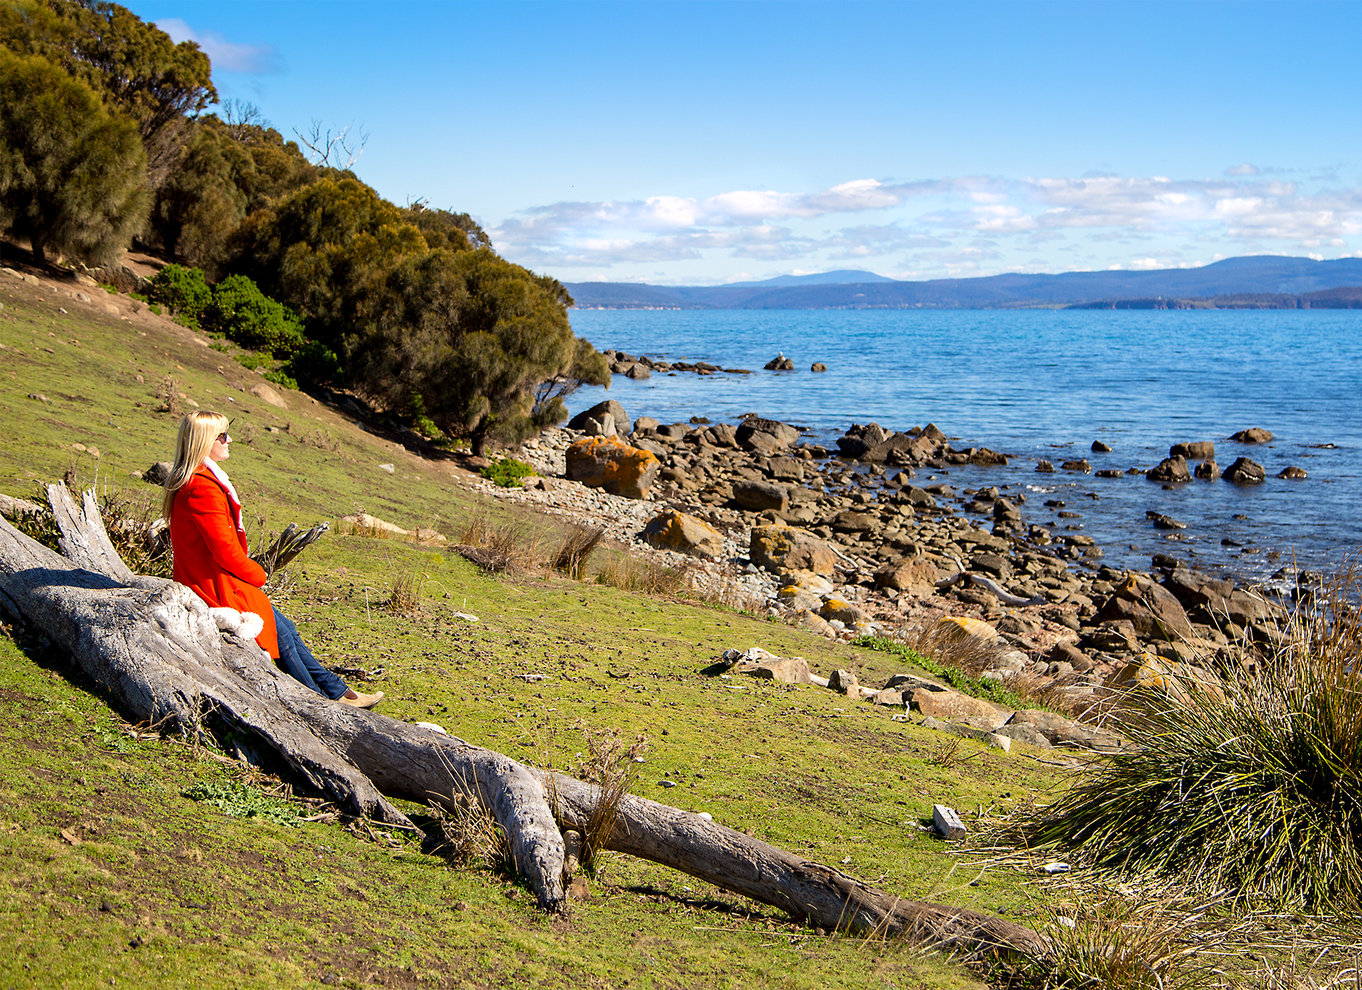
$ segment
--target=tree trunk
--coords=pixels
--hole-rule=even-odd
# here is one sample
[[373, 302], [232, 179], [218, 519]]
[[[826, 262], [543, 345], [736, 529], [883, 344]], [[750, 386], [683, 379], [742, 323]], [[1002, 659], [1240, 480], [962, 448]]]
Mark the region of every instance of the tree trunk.
[[[460, 794], [474, 795], [507, 833], [516, 865], [545, 909], [557, 909], [564, 899], [564, 844], [558, 825], [583, 831], [601, 797], [598, 786], [522, 765], [504, 755], [381, 714], [334, 704], [282, 673], [255, 643], [219, 633], [202, 601], [181, 584], [132, 574], [108, 542], [92, 496], [77, 506], [63, 485], [47, 488], [65, 557], [37, 544], [0, 519], [0, 603], [65, 650], [133, 718], [198, 735], [221, 721], [269, 748], [299, 777], [350, 812], [409, 827], [409, 820], [383, 795], [451, 805]], [[980, 913], [898, 898], [841, 873], [680, 809], [625, 794], [605, 847], [668, 865], [731, 891], [778, 907], [817, 928], [893, 936], [956, 949], [1043, 952], [1046, 944], [1032, 929]]]

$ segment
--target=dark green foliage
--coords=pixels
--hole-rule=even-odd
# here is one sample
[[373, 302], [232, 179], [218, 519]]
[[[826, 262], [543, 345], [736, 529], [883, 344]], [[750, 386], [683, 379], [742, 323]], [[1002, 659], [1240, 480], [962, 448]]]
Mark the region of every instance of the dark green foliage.
[[243, 347], [266, 351], [277, 357], [288, 357], [304, 345], [302, 328], [297, 316], [282, 304], [264, 295], [252, 280], [243, 275], [232, 275], [214, 286], [212, 301], [202, 317], [203, 327], [209, 331], [222, 333]]
[[535, 472], [531, 466], [519, 460], [512, 458], [498, 458], [480, 471], [481, 475], [500, 487], [511, 487], [517, 485], [524, 478], [534, 476]]
[[421, 231], [430, 248], [454, 251], [480, 247], [492, 247], [491, 242], [485, 231], [469, 214], [437, 209], [429, 209], [423, 202], [417, 201], [401, 211], [405, 219]]
[[390, 272], [401, 265], [405, 255], [424, 250], [425, 242], [416, 226], [404, 223], [398, 210], [358, 180], [325, 178], [283, 197], [270, 207], [251, 215], [238, 232], [236, 257], [231, 267], [252, 276], [267, 294], [284, 301], [305, 319], [310, 337], [340, 352], [348, 335], [371, 324], [387, 303], [385, 288]]
[[22, 57], [0, 48], [0, 228], [29, 240], [36, 256], [42, 261], [49, 249], [82, 261], [101, 264], [112, 259], [141, 227], [147, 211], [146, 158], [136, 129], [128, 119], [108, 114], [91, 88], [40, 56]]
[[340, 359], [335, 351], [316, 341], [309, 340], [294, 352], [285, 367], [286, 371], [293, 379], [322, 384], [343, 382], [345, 377]]
[[239, 164], [248, 164], [250, 159], [233, 146], [229, 138], [212, 130], [186, 124], [191, 136], [166, 180], [157, 190], [150, 221], [167, 255], [202, 265], [215, 266], [225, 252], [228, 237], [244, 217], [247, 198], [236, 186], [232, 158], [240, 158]]
[[177, 320], [187, 326], [197, 329], [204, 312], [212, 303], [213, 291], [208, 284], [202, 270], [168, 263], [151, 279], [147, 287], [146, 298], [150, 301], [164, 304], [175, 313]]
[[486, 239], [470, 218], [418, 205], [400, 211], [356, 179], [327, 177], [284, 197], [248, 218], [238, 233], [235, 268], [253, 274], [268, 293], [287, 302], [302, 315], [310, 337], [339, 354], [352, 385], [391, 410], [410, 410], [417, 399], [438, 431], [468, 434], [480, 454], [491, 437], [515, 441], [566, 416], [562, 396], [581, 383], [608, 384], [610, 374], [603, 358], [573, 334], [565, 310], [571, 299], [560, 284], [503, 260], [487, 247], [469, 248], [472, 238]]
[[43, 56], [96, 90], [110, 107], [132, 119], [154, 158], [155, 139], [173, 124], [208, 107], [217, 97], [210, 80], [210, 62], [194, 42], [174, 43], [167, 34], [119, 5], [103, 2], [78, 3], [71, 0], [8, 0], [0, 6], [0, 45], [20, 54]]

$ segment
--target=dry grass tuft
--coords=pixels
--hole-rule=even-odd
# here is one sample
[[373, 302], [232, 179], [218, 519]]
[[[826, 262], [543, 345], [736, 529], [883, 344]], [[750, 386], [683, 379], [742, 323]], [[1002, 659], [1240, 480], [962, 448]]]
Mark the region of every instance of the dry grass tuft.
[[604, 537], [604, 530], [599, 528], [578, 526], [574, 525], [567, 534], [554, 557], [552, 563], [554, 569], [562, 571], [575, 580], [579, 580], [583, 577], [587, 564]]
[[676, 597], [686, 591], [689, 583], [685, 571], [667, 567], [654, 561], [621, 554], [612, 558], [602, 566], [596, 577], [597, 582], [630, 592], [663, 597]]
[[384, 605], [388, 611], [396, 615], [410, 616], [419, 612], [421, 604], [421, 589], [418, 575], [410, 571], [405, 571], [394, 576], [390, 596]]
[[545, 555], [541, 536], [528, 527], [507, 523], [494, 523], [486, 512], [478, 512], [468, 518], [456, 542], [448, 548], [460, 554], [490, 573], [507, 573], [513, 575], [539, 570], [544, 565]]
[[594, 873], [597, 853], [607, 845], [615, 827], [619, 805], [637, 775], [637, 766], [648, 747], [646, 737], [640, 733], [632, 742], [626, 742], [616, 730], [591, 731], [582, 726], [587, 752], [575, 776], [600, 788], [590, 817], [583, 829], [583, 868]]
[[1088, 903], [1053, 909], [1040, 929], [1050, 944], [1050, 951], [1041, 957], [1019, 960], [1001, 974], [1005, 987], [1030, 990], [1190, 990], [1225, 986], [1211, 966], [1199, 958], [1204, 947], [1189, 943], [1185, 936], [1188, 916], [1157, 901], [1134, 905], [1119, 895], [1110, 894]]
[[455, 786], [447, 799], [429, 801], [428, 807], [440, 833], [440, 843], [436, 850], [456, 863], [482, 862], [496, 871], [508, 871], [513, 869], [513, 859], [508, 838], [473, 789], [461, 778], [455, 777]]

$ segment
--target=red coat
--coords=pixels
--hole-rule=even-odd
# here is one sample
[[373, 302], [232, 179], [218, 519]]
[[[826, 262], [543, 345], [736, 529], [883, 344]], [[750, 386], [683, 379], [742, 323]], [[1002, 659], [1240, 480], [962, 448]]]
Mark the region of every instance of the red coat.
[[256, 642], [274, 658], [279, 656], [276, 626], [270, 599], [261, 589], [267, 578], [265, 570], [248, 556], [246, 535], [238, 528], [239, 508], [232, 505], [226, 490], [206, 467], [201, 466], [185, 485], [176, 492], [169, 522], [172, 543], [174, 579], [190, 588], [212, 607], [228, 607], [257, 614], [263, 619], [264, 627]]

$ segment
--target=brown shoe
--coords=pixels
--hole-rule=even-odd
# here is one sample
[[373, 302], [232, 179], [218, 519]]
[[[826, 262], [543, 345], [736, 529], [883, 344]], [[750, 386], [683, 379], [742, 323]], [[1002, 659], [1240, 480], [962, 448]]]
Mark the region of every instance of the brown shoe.
[[365, 709], [372, 709], [384, 696], [384, 692], [380, 691], [370, 694], [358, 693], [350, 689], [346, 695], [336, 700], [341, 703], [350, 706]]

